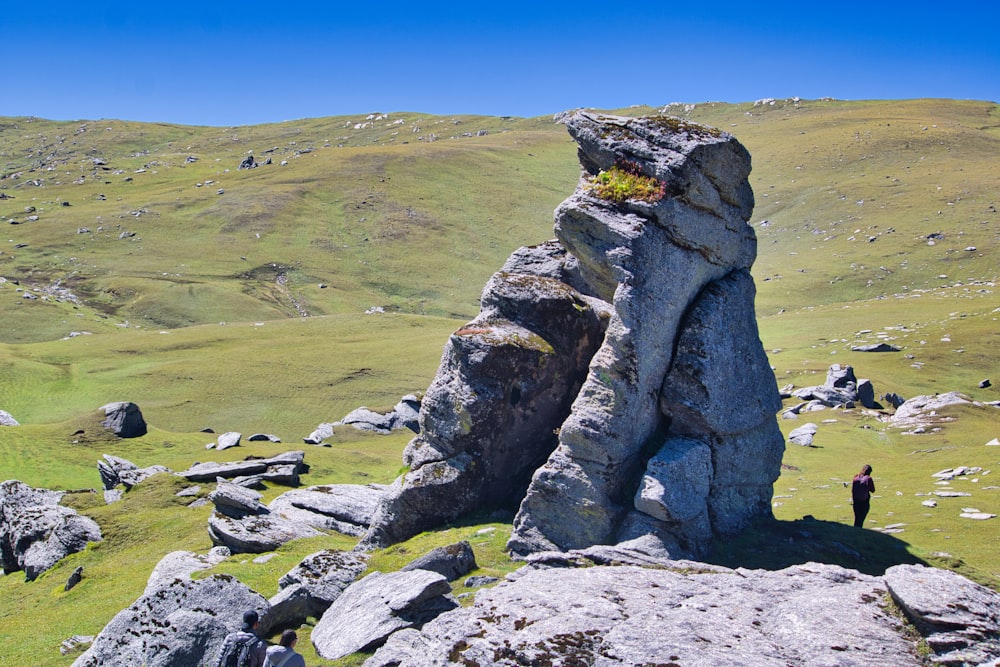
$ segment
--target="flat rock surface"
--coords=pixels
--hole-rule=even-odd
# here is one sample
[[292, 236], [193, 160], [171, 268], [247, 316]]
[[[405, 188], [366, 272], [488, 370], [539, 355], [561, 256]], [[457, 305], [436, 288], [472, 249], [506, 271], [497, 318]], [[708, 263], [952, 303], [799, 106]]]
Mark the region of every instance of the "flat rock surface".
[[478, 593], [474, 605], [443, 614], [417, 630], [398, 631], [365, 663], [365, 667], [400, 665], [415, 667], [456, 664], [505, 666], [526, 665], [678, 665], [691, 666], [746, 665], [784, 667], [789, 665], [894, 666], [921, 665], [914, 642], [904, 636], [899, 619], [885, 609], [885, 584], [883, 579], [830, 565], [811, 563], [774, 572], [735, 570], [697, 574], [624, 566], [571, 569], [521, 569], [514, 579]]

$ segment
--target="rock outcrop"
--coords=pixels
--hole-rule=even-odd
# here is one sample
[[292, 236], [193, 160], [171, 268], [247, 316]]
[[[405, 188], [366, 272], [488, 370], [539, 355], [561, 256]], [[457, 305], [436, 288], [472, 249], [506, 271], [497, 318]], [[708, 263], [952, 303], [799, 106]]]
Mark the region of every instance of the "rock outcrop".
[[[823, 407], [840, 407], [853, 408], [857, 402], [865, 407], [872, 409], [878, 407], [875, 402], [875, 393], [870, 380], [857, 378], [852, 367], [848, 365], [832, 364], [828, 370], [826, 380], [823, 385], [800, 388], [791, 392], [792, 396]], [[796, 414], [803, 410], [808, 410], [809, 406], [800, 405], [791, 410]]]
[[147, 426], [139, 408], [134, 402], [115, 402], [104, 405], [100, 409], [105, 413], [105, 418], [100, 424], [120, 438], [132, 438], [144, 436], [147, 431]]
[[270, 599], [272, 622], [275, 627], [296, 627], [305, 622], [309, 616], [320, 618], [335, 600], [357, 579], [367, 566], [368, 556], [362, 553], [325, 550], [308, 556], [278, 580], [279, 592]]
[[327, 659], [337, 659], [359, 651], [378, 647], [393, 633], [406, 628], [419, 627], [439, 614], [456, 608], [459, 604], [450, 596], [451, 588], [444, 576], [424, 569], [405, 572], [374, 572], [347, 588], [327, 610], [311, 632], [311, 639], [319, 655]]
[[9, 413], [0, 409], [0, 426], [18, 426], [19, 424], [15, 418]]
[[[376, 514], [361, 547], [388, 545], [476, 508], [518, 506], [510, 548], [518, 554], [636, 541], [674, 556], [702, 554], [713, 536], [736, 534], [756, 517], [770, 515], [771, 485], [778, 475], [784, 443], [773, 415], [782, 405], [754, 322], [754, 286], [749, 271], [756, 255], [756, 237], [747, 222], [753, 209], [749, 153], [729, 134], [669, 117], [636, 119], [577, 112], [564, 121], [578, 144], [583, 173], [576, 191], [555, 212], [556, 241], [518, 250], [484, 288], [479, 316], [450, 337], [420, 412], [420, 432], [403, 454], [410, 471], [393, 485]], [[592, 190], [597, 175], [621, 166], [658, 184], [661, 197], [607, 201]]]
[[165, 579], [147, 590], [136, 602], [116, 615], [95, 639], [91, 646], [73, 662], [73, 667], [97, 667], [104, 665], [159, 667], [189, 667], [193, 665], [213, 664], [226, 635], [240, 629], [243, 610], [256, 609], [261, 616], [261, 632], [265, 633], [270, 624], [267, 600], [229, 575], [214, 575], [203, 579], [175, 578]]
[[9, 480], [0, 484], [0, 564], [5, 574], [24, 570], [26, 581], [32, 581], [67, 555], [83, 550], [89, 542], [101, 541], [102, 537], [100, 529], [96, 522], [70, 508], [58, 505], [64, 493], [43, 489], [35, 489], [17, 480]]
[[165, 466], [159, 465], [150, 466], [145, 468], [140, 468], [135, 464], [123, 458], [108, 454], [104, 454], [97, 464], [99, 474], [105, 490], [111, 490], [122, 484], [128, 490], [142, 481], [155, 474], [170, 471]]
[[887, 591], [927, 638], [934, 663], [953, 665], [997, 664], [1000, 595], [952, 573], [919, 566], [896, 566], [880, 578], [832, 565], [808, 563], [778, 571], [736, 570], [708, 566], [699, 570], [690, 563], [676, 563], [677, 569], [628, 566], [523, 568], [495, 587], [479, 591], [473, 605], [437, 616], [420, 629], [400, 629], [365, 663], [365, 667], [440, 667], [457, 664], [509, 667], [532, 664], [641, 665], [679, 664], [684, 666], [823, 664], [861, 667], [876, 664], [915, 667], [927, 664], [912, 637], [886, 602]]
[[208, 530], [214, 544], [227, 547], [234, 553], [262, 553], [275, 550], [284, 543], [300, 538], [320, 536], [321, 532], [304, 523], [287, 519], [272, 512], [262, 504], [260, 494], [248, 488], [219, 479], [215, 490], [208, 494], [216, 509], [209, 519]]

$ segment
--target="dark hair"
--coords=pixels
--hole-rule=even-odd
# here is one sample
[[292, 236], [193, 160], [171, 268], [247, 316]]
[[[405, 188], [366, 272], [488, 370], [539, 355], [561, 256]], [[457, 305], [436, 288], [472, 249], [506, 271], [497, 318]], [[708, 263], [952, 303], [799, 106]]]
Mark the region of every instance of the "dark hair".
[[871, 466], [867, 464], [863, 466], [861, 470], [861, 474], [866, 475], [870, 475], [872, 471], [872, 467]]
[[243, 622], [242, 631], [248, 632], [252, 630], [254, 626], [258, 623], [259, 619], [257, 612], [253, 610], [248, 610], [243, 615]]
[[295, 631], [290, 629], [287, 629], [282, 632], [279, 642], [280, 645], [286, 647], [290, 648], [297, 639], [297, 635]]

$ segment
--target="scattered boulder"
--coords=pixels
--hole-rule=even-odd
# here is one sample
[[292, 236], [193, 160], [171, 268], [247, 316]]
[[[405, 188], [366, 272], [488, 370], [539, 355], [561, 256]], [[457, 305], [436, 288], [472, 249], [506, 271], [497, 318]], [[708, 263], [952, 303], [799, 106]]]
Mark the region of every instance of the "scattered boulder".
[[81, 648], [90, 646], [93, 642], [95, 637], [92, 635], [74, 635], [62, 641], [60, 647], [60, 653], [64, 655], [81, 650]]
[[217, 451], [222, 451], [229, 448], [239, 446], [242, 438], [242, 434], [238, 432], [226, 432], [217, 436], [217, 443], [215, 447]]
[[[722, 664], [801, 664], [807, 655], [809, 664], [864, 665], [877, 663], [913, 667], [926, 664], [892, 610], [883, 603], [887, 592], [912, 588], [912, 596], [902, 593], [897, 601], [904, 609], [917, 607], [940, 624], [925, 636], [936, 653], [930, 660], [952, 665], [991, 664], [1000, 654], [997, 643], [997, 594], [951, 573], [915, 566], [891, 568], [884, 579], [831, 565], [808, 563], [776, 571], [688, 567], [683, 563], [672, 569], [629, 566], [576, 567], [525, 567], [490, 589], [479, 590], [472, 605], [441, 614], [418, 629], [397, 630], [365, 663], [366, 667], [443, 667], [454, 664], [507, 666], [553, 664], [645, 665], [678, 664], [695, 667], [711, 667]], [[923, 592], [919, 589], [925, 575], [937, 576], [941, 573], [957, 579]]]
[[124, 485], [128, 491], [137, 484], [155, 474], [163, 472], [169, 472], [169, 469], [161, 465], [156, 465], [141, 469], [135, 464], [123, 458], [107, 454], [102, 454], [103, 460], [98, 460], [97, 465], [104, 489], [111, 490], [120, 485]]
[[[988, 379], [984, 379], [978, 383], [978, 387], [981, 388], [988, 388], [992, 386], [990, 380]], [[0, 421], [2, 421], [2, 415], [0, 415]]]
[[141, 437], [147, 433], [147, 426], [139, 408], [134, 402], [116, 402], [104, 405], [100, 409], [104, 411], [105, 418], [100, 424], [120, 438], [130, 438]]
[[251, 442], [264, 441], [268, 441], [274, 443], [280, 443], [281, 441], [279, 437], [271, 434], [256, 433], [248, 437], [247, 440]]
[[83, 566], [78, 566], [73, 571], [64, 586], [64, 591], [69, 591], [82, 581], [83, 575]]
[[17, 480], [9, 480], [0, 484], [0, 564], [5, 574], [23, 570], [27, 581], [32, 581], [67, 555], [83, 550], [89, 542], [102, 541], [101, 531], [97, 523], [88, 517], [77, 514], [75, 510], [58, 504], [64, 493], [43, 489], [35, 489]]
[[10, 413], [0, 410], [0, 426], [18, 426], [19, 424]]
[[874, 401], [874, 389], [869, 380], [865, 379], [860, 380], [855, 376], [853, 367], [848, 365], [832, 364], [828, 370], [826, 381], [823, 385], [801, 388], [791, 392], [793, 397], [809, 401], [817, 401], [827, 407], [838, 407], [853, 408], [856, 403], [860, 403], [865, 407], [872, 409], [878, 407]]
[[209, 462], [195, 463], [186, 471], [174, 473], [192, 482], [203, 482], [214, 481], [218, 478], [230, 479], [259, 475], [261, 479], [294, 486], [299, 483], [298, 475], [307, 471], [308, 467], [304, 462], [304, 451], [289, 451], [270, 458], [261, 458], [249, 457], [245, 460], [227, 463]]
[[402, 567], [400, 571], [409, 571], [419, 569], [427, 570], [441, 574], [449, 581], [453, 581], [467, 574], [478, 567], [476, 563], [475, 556], [471, 546], [468, 541], [463, 541], [443, 547], [436, 548], [421, 556]]
[[802, 446], [809, 447], [813, 446], [813, 440], [818, 428], [815, 423], [808, 423], [789, 432], [788, 440], [793, 443]]
[[323, 443], [323, 441], [333, 436], [334, 430], [334, 423], [321, 423], [310, 435], [303, 438], [303, 440], [306, 444], [319, 445]]
[[270, 626], [267, 600], [230, 575], [214, 575], [203, 579], [171, 578], [153, 590], [147, 590], [138, 600], [115, 616], [98, 635], [91, 646], [73, 662], [73, 667], [98, 667], [102, 665], [142, 665], [150, 667], [188, 667], [192, 665], [213, 664], [226, 635], [241, 628], [242, 610], [256, 609], [261, 617], [261, 634], [265, 634]]
[[362, 650], [369, 650], [381, 645], [392, 633], [405, 628], [419, 627], [441, 613], [457, 608], [458, 604], [450, 594], [451, 588], [444, 576], [427, 570], [415, 570], [407, 572], [372, 573], [350, 586], [335, 600], [312, 630], [311, 639], [319, 655], [331, 661]]
[[872, 344], [860, 346], [853, 346], [850, 350], [857, 352], [898, 352], [902, 350], [898, 347], [884, 342], [882, 343]]
[[362, 553], [333, 550], [324, 550], [308, 556], [278, 580], [279, 592], [270, 601], [273, 625], [277, 627], [295, 627], [306, 621], [308, 617], [320, 618], [345, 589], [357, 579], [367, 566], [368, 556]]
[[897, 427], [923, 430], [929, 427], [954, 421], [954, 417], [939, 414], [938, 410], [948, 407], [961, 405], [976, 406], [984, 405], [974, 401], [966, 395], [958, 392], [948, 392], [941, 394], [917, 396], [910, 399], [901, 404], [890, 418], [890, 423]]

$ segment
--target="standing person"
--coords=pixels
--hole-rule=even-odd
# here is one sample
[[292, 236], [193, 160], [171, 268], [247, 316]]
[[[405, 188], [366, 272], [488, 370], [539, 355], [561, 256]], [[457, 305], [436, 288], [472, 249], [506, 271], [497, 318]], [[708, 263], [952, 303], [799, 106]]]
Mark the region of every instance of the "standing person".
[[215, 667], [262, 667], [266, 658], [266, 644], [258, 638], [255, 632], [259, 625], [259, 617], [256, 611], [250, 610], [243, 613], [243, 624], [240, 631], [229, 634], [224, 640]]
[[870, 499], [871, 495], [875, 490], [875, 486], [871, 476], [872, 469], [870, 465], [864, 465], [859, 473], [853, 478], [852, 485], [852, 491], [853, 509], [855, 518], [854, 523], [854, 527], [862, 527], [870, 508]]
[[304, 658], [293, 650], [294, 647], [297, 643], [297, 635], [295, 631], [290, 629], [286, 629], [282, 633], [278, 646], [272, 646], [267, 648], [267, 658], [265, 662], [265, 667], [305, 667]]

